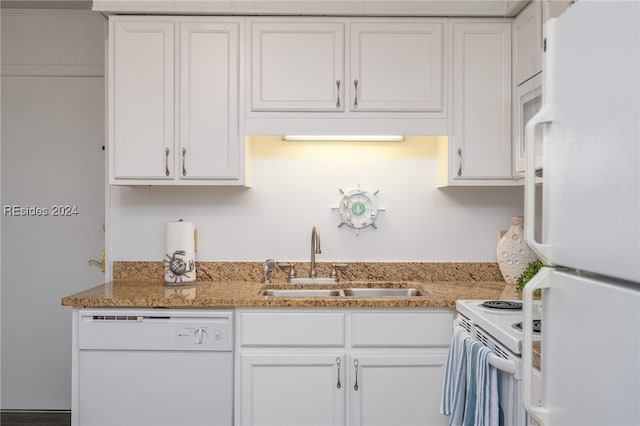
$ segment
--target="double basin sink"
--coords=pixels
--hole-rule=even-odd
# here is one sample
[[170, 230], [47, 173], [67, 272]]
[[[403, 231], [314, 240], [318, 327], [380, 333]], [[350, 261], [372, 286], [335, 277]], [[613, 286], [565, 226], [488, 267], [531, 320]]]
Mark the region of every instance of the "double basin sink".
[[374, 287], [370, 285], [366, 287], [358, 287], [322, 289], [312, 288], [262, 289], [259, 293], [260, 296], [279, 297], [287, 298], [296, 297], [356, 297], [409, 297], [426, 296], [427, 294], [419, 289], [402, 287], [390, 287], [387, 285], [379, 287]]

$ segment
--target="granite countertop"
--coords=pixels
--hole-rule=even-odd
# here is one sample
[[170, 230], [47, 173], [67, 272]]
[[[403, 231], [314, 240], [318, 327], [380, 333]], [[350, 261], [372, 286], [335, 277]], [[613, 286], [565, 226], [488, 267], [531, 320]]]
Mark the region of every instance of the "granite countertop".
[[[291, 288], [285, 272], [274, 267], [271, 278], [274, 284], [262, 284], [262, 262], [196, 262], [196, 281], [188, 285], [167, 285], [162, 282], [165, 266], [163, 262], [145, 261], [118, 261], [112, 263], [113, 281], [64, 298], [61, 303], [66, 306], [105, 307], [171, 307], [214, 308], [259, 307], [415, 307], [454, 308], [457, 299], [519, 299], [514, 287], [505, 283], [496, 263], [462, 262], [350, 262], [345, 270], [340, 272], [340, 283], [328, 285], [315, 285], [321, 288], [338, 288], [379, 286], [415, 288], [423, 291], [427, 296], [409, 297], [301, 297], [291, 298], [258, 296], [259, 291], [264, 288]], [[316, 266], [319, 276], [329, 276], [332, 264], [318, 262]], [[306, 263], [296, 263], [298, 276], [306, 276], [310, 265]], [[304, 289], [313, 287], [303, 284]]]
[[341, 296], [319, 297], [286, 297], [260, 296], [259, 292], [264, 289], [293, 288], [291, 284], [283, 283], [264, 284], [257, 282], [213, 281], [197, 281], [193, 284], [181, 285], [167, 285], [159, 281], [154, 282], [119, 280], [106, 283], [66, 297], [62, 299], [62, 305], [81, 307], [107, 307], [220, 308], [255, 307], [289, 307], [312, 308], [317, 307], [358, 308], [454, 308], [457, 299], [510, 299], [517, 298], [517, 294], [511, 285], [501, 282], [479, 282], [475, 281], [459, 282], [388, 282], [365, 281], [351, 282], [347, 281], [329, 285], [297, 285], [302, 288], [332, 288], [367, 287], [416, 288], [423, 291], [426, 296], [398, 297], [351, 297]]

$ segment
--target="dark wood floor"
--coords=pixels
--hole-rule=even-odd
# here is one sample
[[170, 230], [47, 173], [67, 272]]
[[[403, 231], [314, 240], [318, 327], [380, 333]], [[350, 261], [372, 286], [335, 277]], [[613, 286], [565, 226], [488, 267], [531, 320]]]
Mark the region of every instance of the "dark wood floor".
[[50, 411], [44, 412], [22, 411], [2, 411], [0, 414], [0, 426], [70, 426], [71, 422], [71, 416], [70, 412], [64, 411]]

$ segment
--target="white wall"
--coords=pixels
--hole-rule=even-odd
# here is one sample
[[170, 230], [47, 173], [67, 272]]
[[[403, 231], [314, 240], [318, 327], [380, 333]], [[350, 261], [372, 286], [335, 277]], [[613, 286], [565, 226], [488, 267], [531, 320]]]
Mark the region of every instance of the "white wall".
[[[523, 214], [522, 187], [436, 189], [436, 137], [413, 137], [401, 143], [327, 142], [281, 142], [278, 136], [248, 138], [252, 188], [112, 187], [110, 222], [112, 260], [162, 260], [164, 253], [164, 222], [181, 218], [194, 222], [199, 230], [199, 260], [215, 261], [238, 260], [260, 261], [270, 257], [280, 260], [308, 260], [310, 255], [310, 232], [313, 225], [319, 226], [323, 253], [317, 256], [317, 261], [494, 261], [499, 229], [508, 229], [511, 216]], [[331, 209], [340, 199], [339, 188], [346, 190], [359, 185], [371, 191], [379, 190], [378, 203], [387, 209], [380, 213], [376, 222], [378, 229], [366, 228], [357, 237], [352, 229], [336, 227], [340, 222], [336, 211]]]

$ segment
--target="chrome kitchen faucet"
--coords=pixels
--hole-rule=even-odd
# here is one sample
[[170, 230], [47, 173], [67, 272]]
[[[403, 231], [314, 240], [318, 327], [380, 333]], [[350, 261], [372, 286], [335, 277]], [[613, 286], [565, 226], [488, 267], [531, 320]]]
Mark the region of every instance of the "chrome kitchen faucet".
[[317, 276], [316, 267], [315, 254], [321, 254], [321, 250], [319, 230], [317, 226], [312, 227], [311, 240], [311, 257], [310, 259], [311, 263], [309, 277], [312, 278], [316, 278]]

